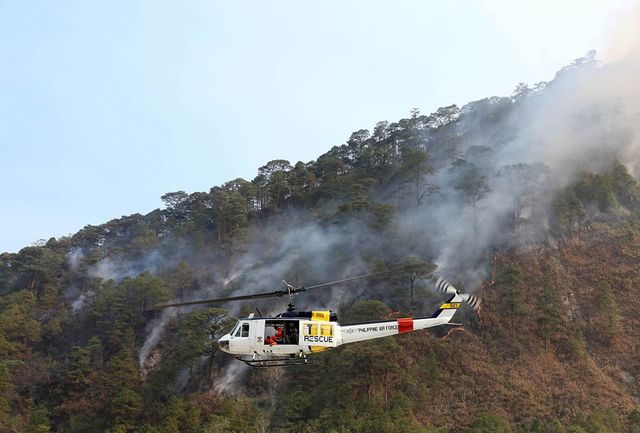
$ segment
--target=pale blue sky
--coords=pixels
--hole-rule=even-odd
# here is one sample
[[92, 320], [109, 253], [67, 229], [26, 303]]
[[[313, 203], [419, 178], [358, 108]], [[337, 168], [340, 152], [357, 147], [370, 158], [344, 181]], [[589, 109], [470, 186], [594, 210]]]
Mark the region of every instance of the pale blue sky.
[[608, 35], [632, 0], [444, 1], [226, 1], [0, 1], [0, 181], [3, 188], [0, 217], [0, 251], [16, 251], [38, 239], [70, 234], [88, 224], [99, 224], [122, 215], [148, 212], [163, 205], [159, 196], [172, 190], [203, 191], [236, 177], [254, 178], [257, 168], [273, 158], [308, 161], [345, 141], [353, 130], [372, 127], [379, 120], [399, 120], [415, 106], [428, 113], [443, 105], [460, 104], [492, 95], [509, 95], [519, 81], [532, 83], [553, 78], [554, 72], [589, 50], [606, 48]]

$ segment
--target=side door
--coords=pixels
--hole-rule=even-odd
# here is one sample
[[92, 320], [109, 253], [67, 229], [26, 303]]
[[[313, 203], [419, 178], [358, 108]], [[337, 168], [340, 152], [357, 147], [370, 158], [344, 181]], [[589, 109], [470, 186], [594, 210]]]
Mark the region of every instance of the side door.
[[246, 320], [244, 321], [240, 321], [238, 327], [234, 333], [230, 338], [230, 348], [232, 353], [239, 354], [251, 354], [251, 322]]

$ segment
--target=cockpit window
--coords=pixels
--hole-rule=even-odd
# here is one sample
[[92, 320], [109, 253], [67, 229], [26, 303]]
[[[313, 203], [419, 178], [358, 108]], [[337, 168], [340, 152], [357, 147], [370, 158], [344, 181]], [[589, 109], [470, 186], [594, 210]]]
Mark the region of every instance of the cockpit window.
[[243, 325], [242, 323], [241, 336], [242, 337], [248, 337], [249, 335], [249, 325], [248, 323], [244, 323]]
[[234, 335], [236, 332], [238, 328], [239, 324], [237, 322], [235, 325], [229, 333], [229, 335], [234, 336]]
[[241, 328], [239, 325], [236, 325], [236, 330], [234, 334], [233, 335], [233, 336], [238, 337], [240, 336]]

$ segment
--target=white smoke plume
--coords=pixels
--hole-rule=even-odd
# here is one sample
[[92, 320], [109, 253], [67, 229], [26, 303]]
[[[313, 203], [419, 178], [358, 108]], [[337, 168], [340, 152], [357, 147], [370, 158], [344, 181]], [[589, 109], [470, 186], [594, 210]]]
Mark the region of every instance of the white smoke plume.
[[[255, 226], [247, 238], [252, 240], [241, 248], [244, 252], [236, 257], [227, 268], [226, 264], [210, 262], [208, 271], [220, 283], [206, 286], [187, 295], [184, 301], [284, 290], [283, 278], [293, 285], [309, 285], [366, 273], [370, 270], [360, 257], [361, 249], [375, 250], [380, 243], [379, 236], [355, 224], [321, 226], [309, 216], [296, 210], [272, 218], [269, 222]], [[365, 284], [350, 286], [350, 291], [328, 290], [318, 294], [312, 292], [294, 300], [297, 307], [303, 309], [310, 307], [336, 308], [346, 300], [353, 299], [364, 290]], [[158, 343], [170, 316], [164, 311], [160, 319], [152, 321], [147, 328], [146, 337], [139, 355], [140, 366], [144, 365], [149, 354]], [[289, 301], [286, 296], [276, 300], [254, 301], [252, 305], [259, 308], [264, 315], [276, 314], [285, 310]], [[173, 316], [191, 311], [196, 307], [181, 307], [168, 309]], [[232, 315], [238, 315], [243, 303], [225, 305]]]
[[[531, 227], [535, 213], [547, 216], [550, 202], [558, 190], [568, 185], [582, 172], [607, 170], [615, 160], [624, 163], [631, 172], [637, 174], [640, 154], [640, 85], [636, 79], [640, 74], [638, 51], [622, 60], [598, 68], [592, 53], [559, 72], [553, 81], [537, 89], [527, 89], [512, 99], [494, 98], [470, 104], [463, 108], [456, 126], [459, 131], [465, 131], [449, 164], [438, 167], [428, 180], [440, 188], [439, 192], [418, 210], [410, 209], [400, 214], [399, 221], [401, 232], [409, 239], [416, 236], [433, 245], [434, 259], [442, 273], [457, 276], [472, 290], [485, 278], [493, 248], [500, 246], [514, 246], [543, 241], [547, 235], [545, 218], [536, 219], [543, 227]], [[486, 179], [487, 191], [472, 205], [464, 204], [456, 184], [460, 180], [456, 175], [455, 161], [461, 158], [472, 162]], [[493, 107], [497, 111], [508, 108], [510, 114], [498, 122], [498, 132], [477, 130], [475, 118]], [[513, 225], [521, 225], [524, 229], [514, 229]], [[490, 132], [494, 140], [486, 140]], [[426, 150], [430, 149], [431, 143], [426, 142]]]
[[85, 294], [83, 293], [78, 296], [73, 302], [71, 302], [72, 311], [75, 313], [79, 312], [86, 305], [87, 301], [93, 297], [94, 293], [94, 292], [90, 290]]
[[232, 395], [236, 395], [240, 393], [242, 389], [242, 385], [245, 377], [251, 367], [241, 362], [232, 362], [224, 367], [218, 378], [214, 383], [214, 389], [220, 393]]
[[133, 259], [122, 256], [110, 256], [106, 257], [88, 269], [88, 275], [93, 278], [100, 278], [106, 281], [113, 280], [117, 283], [126, 277], [134, 277], [145, 271], [155, 275], [166, 269], [173, 267], [182, 260], [183, 255], [185, 252], [183, 248], [178, 249], [168, 254], [159, 248], [154, 248], [142, 257]]
[[161, 312], [160, 317], [151, 320], [147, 326], [147, 335], [138, 355], [138, 360], [140, 368], [142, 368], [146, 362], [150, 353], [156, 346], [160, 340], [165, 327], [168, 322], [177, 315], [176, 309], [166, 309]]
[[626, 57], [631, 53], [640, 49], [640, 28], [637, 23], [640, 23], [640, 1], [635, 1], [633, 4], [619, 11], [611, 25], [609, 40], [603, 53], [603, 60], [610, 63], [620, 60]]
[[78, 269], [78, 267], [81, 261], [85, 256], [84, 252], [82, 248], [73, 248], [67, 253], [66, 258], [66, 262], [70, 270], [74, 270]]

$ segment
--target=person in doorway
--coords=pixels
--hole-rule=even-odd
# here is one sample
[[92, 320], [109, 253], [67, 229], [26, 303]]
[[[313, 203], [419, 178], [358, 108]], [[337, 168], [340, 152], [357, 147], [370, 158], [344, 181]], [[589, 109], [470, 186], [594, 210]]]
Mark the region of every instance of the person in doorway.
[[276, 331], [275, 335], [273, 337], [275, 344], [282, 344], [284, 341], [284, 326], [282, 325], [275, 325]]
[[269, 336], [267, 336], [264, 340], [265, 344], [273, 346], [273, 345], [282, 344], [284, 341], [284, 329], [283, 325], [279, 324], [275, 324], [277, 325], [274, 325], [275, 331], [275, 335]]
[[298, 344], [298, 323], [296, 322], [288, 322], [287, 325], [286, 335], [285, 340], [288, 344]]

